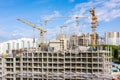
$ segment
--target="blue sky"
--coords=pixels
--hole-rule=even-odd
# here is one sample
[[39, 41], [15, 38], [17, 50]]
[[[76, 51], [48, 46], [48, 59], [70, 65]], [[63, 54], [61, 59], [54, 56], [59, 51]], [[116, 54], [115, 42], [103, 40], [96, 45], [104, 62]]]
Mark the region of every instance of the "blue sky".
[[[47, 29], [47, 35], [46, 33], [45, 38], [49, 40], [54, 38], [56, 34], [60, 33], [60, 26], [64, 25], [66, 23], [73, 23], [66, 26], [68, 27], [64, 28], [63, 27], [63, 32], [66, 33], [74, 33], [78, 31], [76, 28], [75, 24], [75, 20], [71, 18], [67, 19], [61, 18], [59, 17], [66, 17], [83, 16], [87, 16], [90, 18], [91, 18], [89, 11], [91, 8], [95, 7], [96, 11], [96, 14], [98, 18], [99, 24], [99, 26], [97, 26], [97, 32], [101, 35], [102, 35], [106, 32], [116, 31], [120, 31], [120, 0], [0, 0], [0, 42], [6, 41], [8, 40], [15, 39], [23, 37], [29, 37], [34, 38], [32, 37], [38, 38], [39, 36], [39, 32], [31, 27], [27, 25], [16, 20], [18, 18], [23, 18], [37, 25], [43, 24], [44, 19], [48, 19], [52, 21], [49, 21], [47, 26], [45, 26], [46, 31]], [[82, 18], [79, 20], [80, 24], [79, 31], [81, 32], [90, 33], [91, 31], [91, 26], [90, 21], [92, 20], [88, 19]], [[56, 20], [51, 20], [54, 19]], [[33, 31], [34, 29], [34, 33]]]

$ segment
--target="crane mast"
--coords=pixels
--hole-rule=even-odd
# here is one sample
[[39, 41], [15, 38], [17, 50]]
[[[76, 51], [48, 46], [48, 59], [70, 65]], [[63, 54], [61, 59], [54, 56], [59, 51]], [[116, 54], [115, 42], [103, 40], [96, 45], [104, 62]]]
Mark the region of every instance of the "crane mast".
[[40, 31], [40, 43], [41, 51], [44, 44], [44, 33], [46, 33], [46, 30], [43, 30], [41, 27], [43, 26], [39, 27], [32, 23], [24, 19], [22, 19], [18, 18], [17, 20], [22, 22], [32, 27], [33, 28], [34, 28]]
[[96, 14], [95, 13], [95, 9], [94, 8], [90, 10], [90, 12], [92, 16], [92, 20], [91, 25], [92, 23], [91, 29], [92, 27], [92, 36], [91, 34], [92, 40], [92, 45], [95, 47], [97, 43], [97, 36], [98, 36], [96, 32], [96, 28], [98, 23]]

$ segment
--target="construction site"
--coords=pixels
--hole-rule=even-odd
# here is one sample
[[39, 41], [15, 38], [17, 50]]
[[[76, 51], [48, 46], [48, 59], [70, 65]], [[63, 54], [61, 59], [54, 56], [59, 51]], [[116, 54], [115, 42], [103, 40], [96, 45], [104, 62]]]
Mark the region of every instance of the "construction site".
[[[48, 32], [47, 31], [31, 23], [24, 19], [16, 19], [40, 31], [40, 42], [38, 46], [39, 47], [24, 48], [17, 50], [12, 50], [14, 54], [1, 55], [0, 60], [0, 65], [1, 63], [0, 70], [0, 80], [111, 80], [115, 77], [118, 77], [113, 75], [111, 70], [112, 68], [112, 49], [113, 48], [109, 47], [98, 46], [98, 38], [99, 36], [96, 31], [97, 25], [98, 24], [97, 17], [95, 14], [95, 10], [94, 8], [90, 10], [90, 13], [92, 17], [91, 19], [92, 21], [91, 23], [92, 33], [88, 34], [84, 34], [78, 35], [79, 34], [70, 35], [69, 38], [64, 35], [65, 34], [59, 34], [61, 35], [57, 36], [56, 40], [50, 40], [48, 44], [44, 43], [44, 33]], [[75, 18], [77, 19], [82, 17], [77, 17]], [[78, 21], [76, 20], [77, 24], [78, 24]], [[88, 45], [91, 44], [90, 46]]]

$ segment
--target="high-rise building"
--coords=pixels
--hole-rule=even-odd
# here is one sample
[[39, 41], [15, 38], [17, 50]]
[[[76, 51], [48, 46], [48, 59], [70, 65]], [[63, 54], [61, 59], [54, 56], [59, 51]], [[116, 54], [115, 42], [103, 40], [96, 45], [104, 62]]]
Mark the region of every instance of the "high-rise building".
[[106, 35], [106, 44], [115, 45], [120, 45], [120, 32], [106, 32], [105, 37]]
[[56, 51], [54, 52], [59, 51], [66, 51], [68, 48], [68, 43], [69, 35], [62, 34], [58, 34], [56, 37], [56, 39], [52, 40], [49, 41], [49, 46], [51, 50], [52, 48], [52, 51]]
[[17, 50], [25, 48], [30, 48], [38, 46], [37, 45], [36, 39], [34, 40], [31, 38], [23, 38], [15, 40], [11, 40], [1, 43], [0, 44], [0, 54], [5, 53], [11, 53], [13, 49], [14, 50]]

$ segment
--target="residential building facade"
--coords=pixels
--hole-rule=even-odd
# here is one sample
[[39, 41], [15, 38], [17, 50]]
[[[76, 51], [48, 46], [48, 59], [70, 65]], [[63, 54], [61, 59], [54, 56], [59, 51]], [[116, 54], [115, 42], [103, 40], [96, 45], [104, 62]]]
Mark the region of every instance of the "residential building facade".
[[12, 53], [12, 50], [17, 50], [25, 48], [28, 48], [37, 47], [37, 40], [36, 39], [34, 40], [31, 38], [22, 38], [20, 39], [15, 40], [11, 40], [1, 43], [0, 44], [0, 54], [7, 53]]
[[115, 45], [119, 46], [120, 44], [120, 32], [106, 32], [105, 37], [106, 35], [106, 44]]

